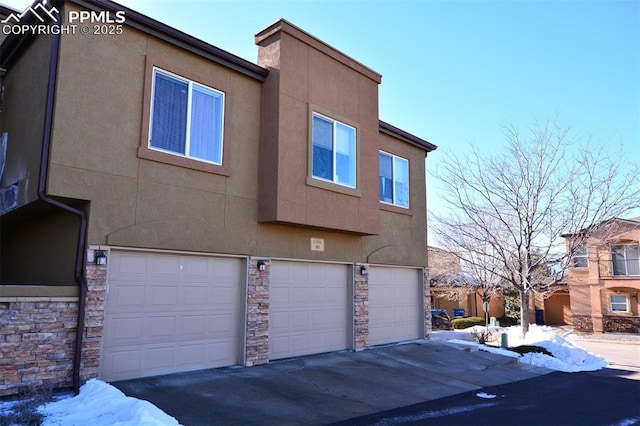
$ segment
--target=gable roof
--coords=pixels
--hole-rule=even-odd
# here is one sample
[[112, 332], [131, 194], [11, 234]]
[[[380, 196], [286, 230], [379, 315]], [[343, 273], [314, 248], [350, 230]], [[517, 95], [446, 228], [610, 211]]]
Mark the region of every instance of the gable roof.
[[[630, 218], [632, 219], [619, 218], [616, 217], [603, 221], [597, 224], [597, 226], [600, 226], [615, 222], [633, 226], [640, 226], [640, 217]], [[561, 237], [565, 238], [574, 236], [575, 235], [583, 234], [588, 228], [584, 228], [572, 233], [561, 234]]]

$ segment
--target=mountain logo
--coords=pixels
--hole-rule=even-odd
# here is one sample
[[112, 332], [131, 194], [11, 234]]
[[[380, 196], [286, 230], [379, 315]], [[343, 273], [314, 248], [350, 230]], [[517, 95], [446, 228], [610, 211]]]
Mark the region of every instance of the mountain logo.
[[37, 18], [40, 22], [45, 23], [48, 16], [54, 22], [58, 22], [58, 18], [55, 16], [60, 13], [56, 8], [52, 6], [49, 10], [45, 5], [46, 0], [42, 0], [42, 2], [38, 3], [34, 7], [28, 6], [24, 11], [19, 14], [15, 13], [11, 13], [8, 17], [1, 21], [2, 24], [12, 23], [16, 24], [20, 22], [26, 15], [31, 14]]

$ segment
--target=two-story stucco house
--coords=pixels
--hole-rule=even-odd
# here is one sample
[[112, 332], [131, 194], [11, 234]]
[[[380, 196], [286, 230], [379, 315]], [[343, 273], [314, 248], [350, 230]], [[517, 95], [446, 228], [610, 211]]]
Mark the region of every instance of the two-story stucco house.
[[[628, 219], [615, 218], [600, 226], [598, 232], [573, 250], [572, 262], [568, 274], [568, 284], [573, 325], [576, 330], [596, 333], [611, 332], [625, 332], [640, 333], [640, 263], [639, 249], [640, 235], [640, 218]], [[568, 241], [577, 238], [580, 233], [564, 236]]]
[[[43, 384], [65, 387], [96, 376], [108, 381], [233, 365], [253, 366], [281, 358], [341, 350], [361, 350], [373, 345], [428, 337], [431, 328], [426, 255], [425, 157], [435, 145], [384, 122], [378, 117], [378, 91], [381, 75], [283, 19], [256, 33], [257, 63], [250, 62], [118, 4], [103, 0], [70, 0], [56, 2], [47, 26], [65, 29], [36, 34], [8, 32], [2, 44], [3, 93], [0, 129], [7, 150], [0, 183], [2, 198], [0, 318], [0, 395]], [[74, 34], [68, 29], [70, 14], [81, 10], [112, 18], [113, 34]]]

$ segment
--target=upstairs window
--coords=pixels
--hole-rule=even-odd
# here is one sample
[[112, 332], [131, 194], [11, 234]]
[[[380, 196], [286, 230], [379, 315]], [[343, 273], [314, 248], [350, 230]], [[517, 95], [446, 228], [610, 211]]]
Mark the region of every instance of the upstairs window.
[[356, 129], [351, 126], [313, 112], [312, 121], [312, 177], [352, 188], [356, 188]]
[[574, 248], [573, 259], [573, 268], [588, 268], [588, 260], [587, 249], [585, 244], [580, 244]]
[[379, 198], [381, 202], [386, 203], [405, 208], [409, 208], [409, 173], [408, 160], [382, 151], [379, 151]]
[[628, 312], [628, 301], [626, 295], [610, 295], [610, 308], [612, 312]]
[[222, 165], [222, 151], [224, 112], [224, 93], [214, 89], [161, 70], [154, 68], [152, 93], [149, 146], [152, 149], [211, 163], [218, 165]]
[[623, 245], [615, 245], [611, 247], [611, 254], [613, 274], [615, 276], [636, 276], [640, 275], [640, 252], [638, 244], [627, 244]]

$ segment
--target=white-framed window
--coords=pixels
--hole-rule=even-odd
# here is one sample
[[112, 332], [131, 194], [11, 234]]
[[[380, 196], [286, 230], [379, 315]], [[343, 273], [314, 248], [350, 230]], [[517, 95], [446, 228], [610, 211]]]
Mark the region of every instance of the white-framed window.
[[352, 188], [356, 188], [356, 145], [357, 135], [354, 127], [314, 112], [312, 116], [312, 177]]
[[622, 294], [611, 294], [610, 297], [610, 306], [611, 312], [628, 312], [628, 299], [626, 295]]
[[573, 259], [573, 268], [588, 268], [588, 256], [586, 244], [578, 244], [574, 249], [573, 256], [572, 261]]
[[222, 92], [160, 69], [153, 68], [153, 79], [149, 139], [149, 148], [156, 150], [211, 163], [218, 165], [222, 165], [223, 141], [224, 105], [225, 96]]
[[611, 254], [613, 274], [615, 276], [640, 276], [640, 251], [638, 243], [635, 244], [627, 244], [613, 245], [611, 248]]
[[407, 159], [383, 151], [379, 151], [379, 198], [381, 202], [405, 208], [409, 208], [409, 163]]

